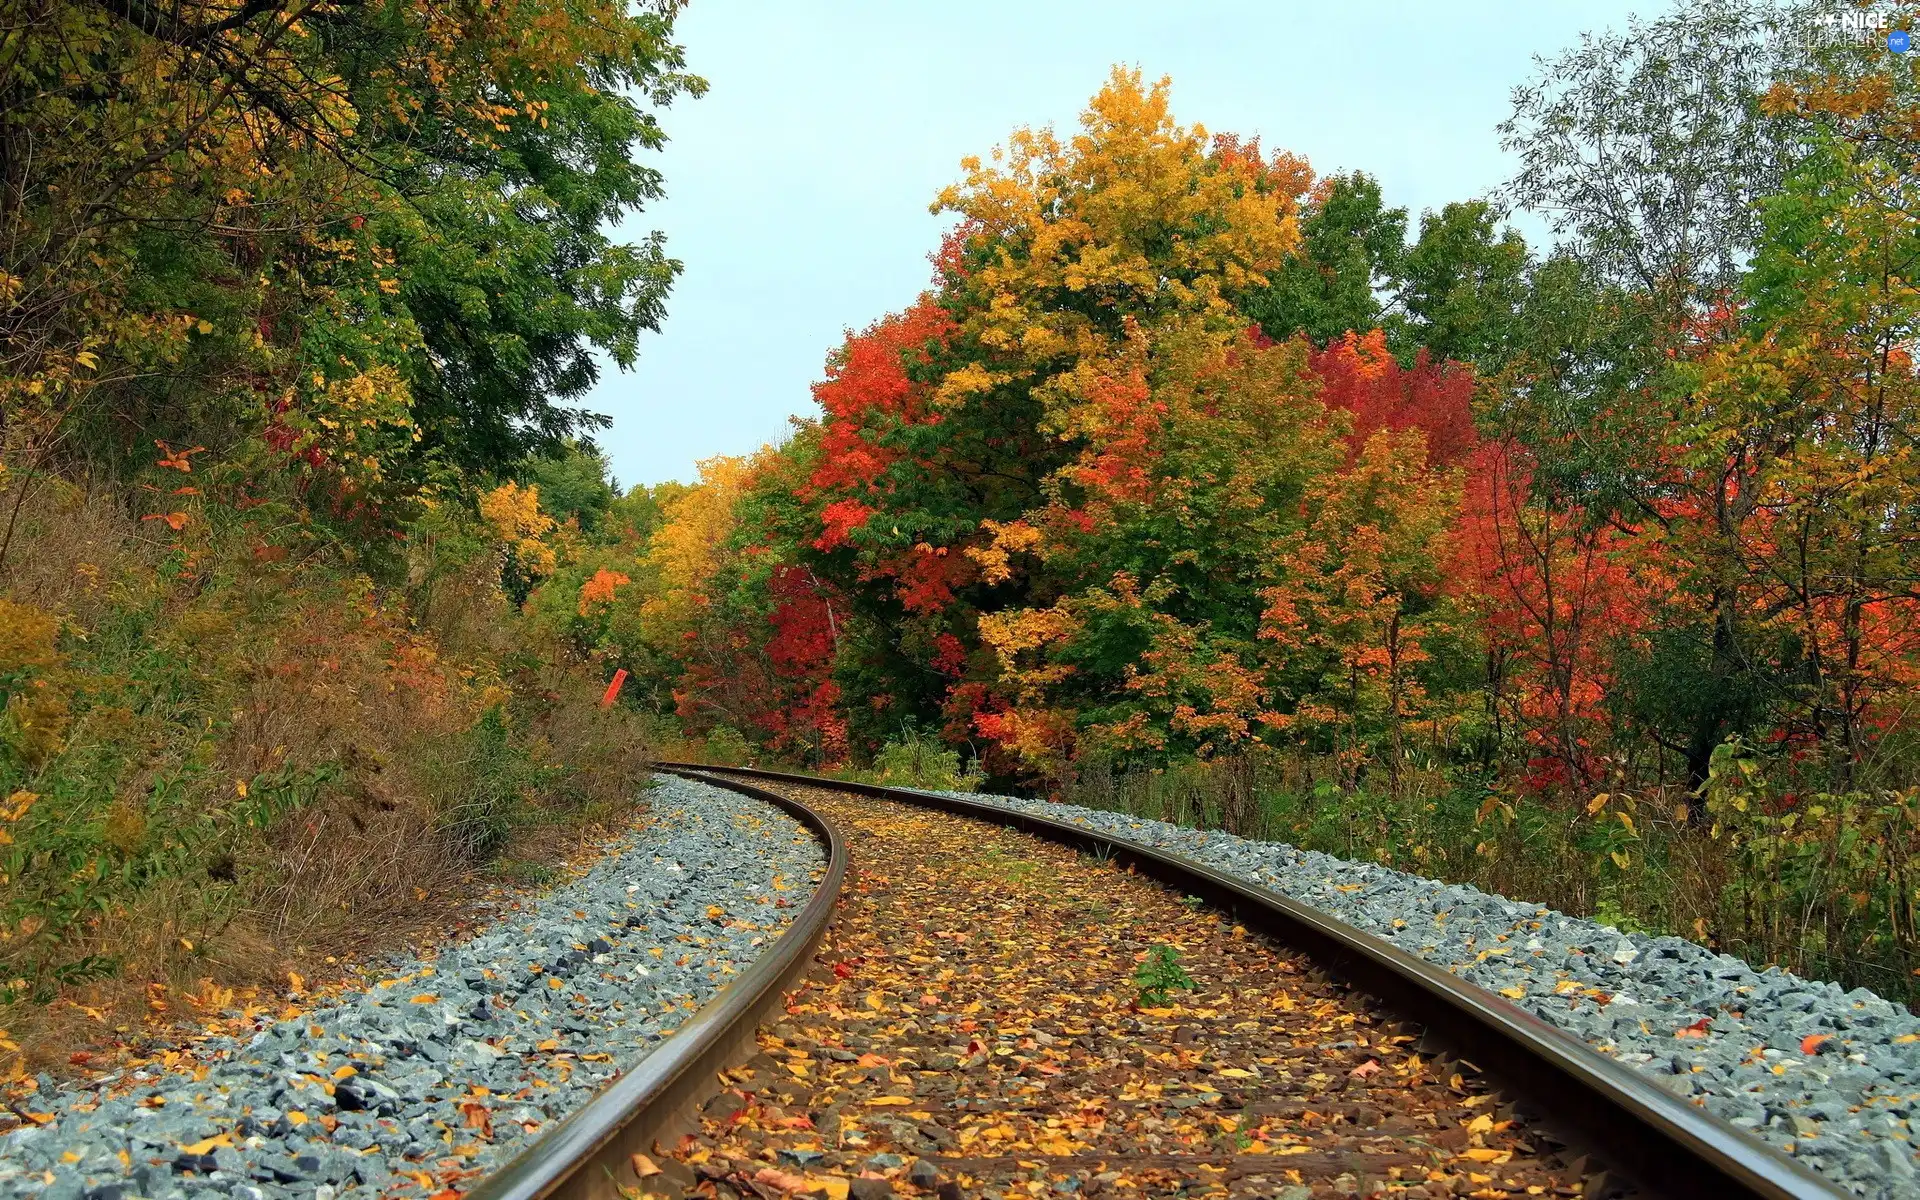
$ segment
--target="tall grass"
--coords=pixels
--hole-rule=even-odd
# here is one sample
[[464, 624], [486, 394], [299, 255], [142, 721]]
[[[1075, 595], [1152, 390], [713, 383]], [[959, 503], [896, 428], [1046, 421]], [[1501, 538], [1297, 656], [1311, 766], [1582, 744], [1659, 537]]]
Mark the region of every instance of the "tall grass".
[[1683, 936], [1760, 964], [1775, 964], [1804, 975], [1865, 987], [1910, 1004], [1920, 999], [1920, 794], [1913, 789], [1794, 796], [1771, 786], [1765, 761], [1732, 744], [1722, 748], [1706, 791], [1708, 822], [1690, 821], [1686, 793], [1674, 787], [1599, 794], [1577, 802], [1493, 791], [1430, 764], [1409, 764], [1399, 773], [1397, 793], [1343, 785], [1335, 762], [1269, 751], [1224, 762], [1183, 762], [1156, 769], [1087, 764], [1060, 792], [1067, 802], [1362, 859], [1598, 919], [1622, 929]]

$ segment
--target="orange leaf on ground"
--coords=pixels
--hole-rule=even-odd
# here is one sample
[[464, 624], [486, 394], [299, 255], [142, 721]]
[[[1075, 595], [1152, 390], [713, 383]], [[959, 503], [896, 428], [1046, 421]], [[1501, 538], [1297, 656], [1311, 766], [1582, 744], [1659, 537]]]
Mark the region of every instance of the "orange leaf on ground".
[[1801, 1039], [1800, 1048], [1803, 1054], [1812, 1055], [1818, 1053], [1820, 1047], [1832, 1038], [1830, 1034], [1812, 1034]]
[[1710, 1018], [1703, 1017], [1688, 1025], [1675, 1031], [1674, 1036], [1678, 1038], [1706, 1038], [1709, 1032]]

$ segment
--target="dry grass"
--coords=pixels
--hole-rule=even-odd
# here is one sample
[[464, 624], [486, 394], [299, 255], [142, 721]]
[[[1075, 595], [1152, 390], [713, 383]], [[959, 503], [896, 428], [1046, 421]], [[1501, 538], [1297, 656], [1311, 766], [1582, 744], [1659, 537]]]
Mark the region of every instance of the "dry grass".
[[[81, 1067], [200, 1013], [191, 999], [214, 989], [284, 988], [289, 970], [314, 979], [347, 971], [347, 962], [440, 936], [471, 918], [495, 855], [540, 865], [577, 853], [584, 837], [630, 819], [648, 748], [630, 713], [599, 710], [595, 673], [551, 647], [527, 647], [485, 556], [435, 572], [431, 587], [378, 586], [326, 552], [282, 555], [245, 530], [177, 540], [80, 487], [41, 479], [23, 507], [0, 581], [0, 596], [60, 619], [62, 663], [25, 675], [0, 661], [0, 685], [59, 695], [71, 716], [44, 761], [21, 757], [18, 738], [0, 745], [0, 798], [28, 791], [40, 797], [0, 851], [0, 966], [0, 1031], [19, 1046], [13, 1070]], [[460, 821], [483, 802], [484, 846]]]

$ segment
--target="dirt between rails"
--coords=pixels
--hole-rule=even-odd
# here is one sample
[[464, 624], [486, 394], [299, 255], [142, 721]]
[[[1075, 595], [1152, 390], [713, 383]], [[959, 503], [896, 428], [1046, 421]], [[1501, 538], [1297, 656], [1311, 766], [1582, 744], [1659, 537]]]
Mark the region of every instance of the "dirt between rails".
[[[827, 814], [848, 835], [854, 867], [843, 903], [808, 979], [790, 998], [784, 1017], [758, 1030], [759, 1052], [704, 1103], [699, 1131], [636, 1161], [648, 1195], [876, 1200], [884, 1196], [1307, 1197], [1581, 1196], [1581, 1174], [1545, 1140], [1508, 1118], [1475, 1078], [1423, 1059], [1387, 1017], [1314, 972], [1309, 962], [1154, 882], [1043, 839], [986, 823], [823, 790], [768, 783]], [[1168, 954], [1194, 985], [1143, 997], [1137, 974]]]

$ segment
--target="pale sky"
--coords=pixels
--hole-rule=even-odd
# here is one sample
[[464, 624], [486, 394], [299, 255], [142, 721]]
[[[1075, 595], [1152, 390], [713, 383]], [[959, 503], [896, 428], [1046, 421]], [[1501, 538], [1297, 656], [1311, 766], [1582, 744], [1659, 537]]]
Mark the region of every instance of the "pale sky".
[[1509, 89], [1530, 77], [1532, 57], [1572, 45], [1580, 31], [1624, 26], [1628, 12], [1657, 15], [1662, 0], [1451, 0], [1443, 4], [1196, 0], [783, 0], [694, 0], [678, 25], [691, 65], [712, 90], [663, 114], [671, 144], [653, 159], [665, 173], [669, 198], [628, 222], [630, 230], [664, 229], [670, 253], [684, 262], [661, 333], [644, 337], [635, 371], [607, 370], [588, 403], [614, 419], [600, 439], [622, 484], [691, 478], [699, 458], [748, 453], [785, 433], [788, 415], [813, 412], [809, 388], [843, 335], [911, 302], [927, 285], [942, 223], [927, 207], [967, 154], [984, 154], [1022, 124], [1069, 129], [1116, 62], [1172, 78], [1175, 117], [1305, 155], [1319, 173], [1363, 169], [1380, 179], [1389, 203], [1419, 212], [1487, 192], [1511, 171], [1493, 127], [1509, 113]]

